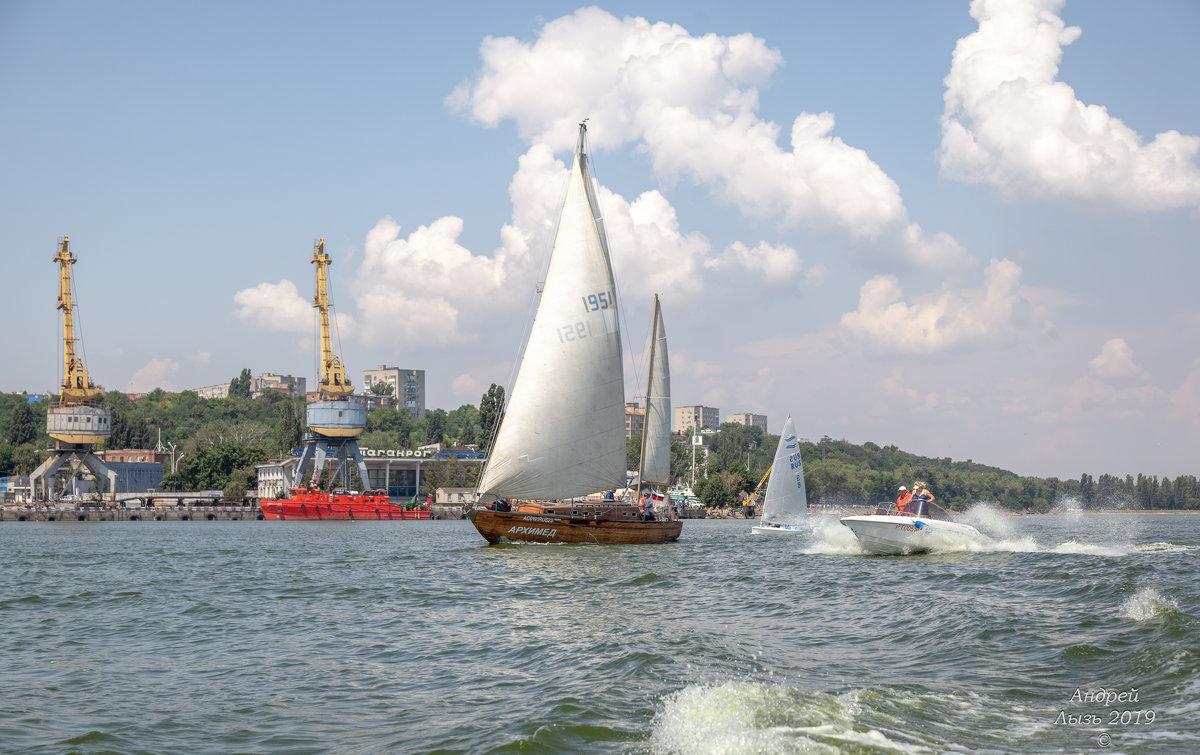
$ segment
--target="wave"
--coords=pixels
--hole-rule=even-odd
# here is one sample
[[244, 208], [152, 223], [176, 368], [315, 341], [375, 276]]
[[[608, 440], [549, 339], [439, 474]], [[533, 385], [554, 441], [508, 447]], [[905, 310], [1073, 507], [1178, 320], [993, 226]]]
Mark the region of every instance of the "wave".
[[667, 697], [655, 720], [650, 743], [652, 752], [671, 753], [766, 753], [806, 751], [839, 752], [848, 748], [877, 748], [895, 751], [915, 751], [877, 730], [856, 728], [855, 721], [860, 713], [859, 692], [836, 694], [800, 691], [787, 687], [771, 687], [749, 682], [726, 682], [712, 686], [688, 686]]
[[655, 753], [766, 753], [879, 751], [917, 753], [941, 751], [957, 738], [953, 721], [970, 721], [979, 739], [988, 744], [1018, 744], [1042, 738], [1052, 717], [1046, 712], [1020, 705], [1006, 705], [982, 695], [961, 692], [939, 693], [895, 687], [863, 688], [840, 693], [815, 691], [743, 681], [727, 681], [722, 683], [688, 686], [665, 697], [653, 722], [648, 749]]
[[1123, 618], [1129, 619], [1139, 622], [1145, 622], [1163, 619], [1180, 612], [1179, 605], [1174, 599], [1166, 598], [1150, 587], [1142, 587], [1137, 592], [1122, 603], [1119, 614]]

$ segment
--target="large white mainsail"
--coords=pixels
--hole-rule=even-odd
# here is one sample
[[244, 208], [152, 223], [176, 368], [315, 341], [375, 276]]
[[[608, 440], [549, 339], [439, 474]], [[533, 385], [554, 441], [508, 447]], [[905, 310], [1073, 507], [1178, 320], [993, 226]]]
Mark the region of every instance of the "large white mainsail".
[[654, 484], [665, 486], [670, 485], [670, 440], [672, 417], [671, 412], [669, 363], [666, 338], [659, 299], [655, 294], [645, 414], [643, 430], [639, 480], [639, 486]]
[[807, 517], [807, 503], [802, 460], [792, 418], [788, 416], [781, 433], [764, 501], [761, 521], [762, 525], [772, 524], [789, 525], [803, 524]]
[[626, 457], [623, 370], [615, 285], [602, 220], [584, 149], [586, 126], [582, 124], [551, 258], [531, 332], [497, 437], [479, 483], [479, 496], [525, 499], [563, 499], [625, 485]]

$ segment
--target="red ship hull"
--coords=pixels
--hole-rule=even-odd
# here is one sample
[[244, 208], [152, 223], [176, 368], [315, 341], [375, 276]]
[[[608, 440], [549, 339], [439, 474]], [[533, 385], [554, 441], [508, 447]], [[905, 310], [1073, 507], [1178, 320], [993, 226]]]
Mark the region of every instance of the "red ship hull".
[[294, 520], [429, 520], [432, 513], [427, 509], [406, 509], [404, 505], [390, 503], [384, 491], [368, 491], [364, 493], [355, 493], [347, 491], [314, 492], [302, 488], [292, 489], [290, 498], [266, 500], [259, 502], [265, 519]]

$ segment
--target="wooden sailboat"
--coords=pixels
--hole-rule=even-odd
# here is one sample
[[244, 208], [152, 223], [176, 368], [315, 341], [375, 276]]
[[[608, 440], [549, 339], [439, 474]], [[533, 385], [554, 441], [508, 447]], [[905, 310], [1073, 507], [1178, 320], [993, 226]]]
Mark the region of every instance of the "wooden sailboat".
[[[655, 511], [626, 501], [584, 497], [626, 486], [625, 405], [621, 343], [614, 281], [603, 221], [589, 172], [584, 143], [587, 127], [582, 123], [552, 255], [531, 332], [505, 414], [478, 485], [478, 503], [467, 515], [488, 543], [507, 541], [554, 543], [639, 544], [669, 542], [679, 537], [683, 523], [663, 518]], [[653, 375], [655, 361], [666, 370], [665, 336], [656, 297], [654, 342], [662, 335], [661, 359], [650, 358], [652, 374], [648, 399], [657, 395], [659, 411], [665, 396], [669, 428], [669, 374], [665, 384]], [[652, 451], [650, 473], [642, 471], [642, 479], [665, 483], [666, 473], [654, 468], [662, 451]], [[669, 439], [643, 439], [643, 449], [663, 447], [669, 459]], [[648, 401], [647, 426], [652, 412]]]
[[793, 421], [789, 415], [782, 430], [773, 465], [769, 471], [770, 479], [768, 483], [759, 524], [752, 528], [753, 534], [774, 535], [804, 534], [812, 530], [807, 523], [807, 504], [803, 465]]

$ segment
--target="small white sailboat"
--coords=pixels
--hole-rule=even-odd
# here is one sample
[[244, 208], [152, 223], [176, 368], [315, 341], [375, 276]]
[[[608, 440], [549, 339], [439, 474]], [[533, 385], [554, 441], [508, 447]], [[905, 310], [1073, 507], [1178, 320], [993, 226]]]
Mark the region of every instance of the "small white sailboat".
[[802, 534], [812, 531], [807, 522], [807, 502], [802, 459], [792, 417], [788, 416], [781, 433], [768, 483], [759, 524], [752, 528], [753, 534], [768, 535], [789, 535]]
[[843, 517], [840, 521], [854, 533], [862, 548], [875, 555], [903, 555], [942, 551], [964, 550], [974, 546], [986, 545], [990, 540], [971, 525], [953, 521], [949, 513], [933, 502], [915, 499], [904, 513], [898, 513], [895, 504], [881, 504], [873, 515]]
[[[668, 542], [679, 538], [682, 522], [664, 519], [632, 502], [589, 498], [592, 493], [620, 489], [626, 484], [625, 404], [621, 343], [614, 278], [604, 228], [584, 149], [586, 126], [582, 124], [551, 258], [531, 332], [500, 427], [478, 485], [478, 503], [467, 515], [488, 543], [507, 541], [554, 543], [640, 544]], [[660, 346], [661, 359], [652, 355], [645, 437], [640, 487], [647, 482], [668, 483], [669, 439], [657, 437], [659, 426], [669, 428], [669, 377], [666, 371], [665, 333], [656, 299], [653, 343]], [[655, 378], [655, 362], [662, 368], [663, 377]]]

